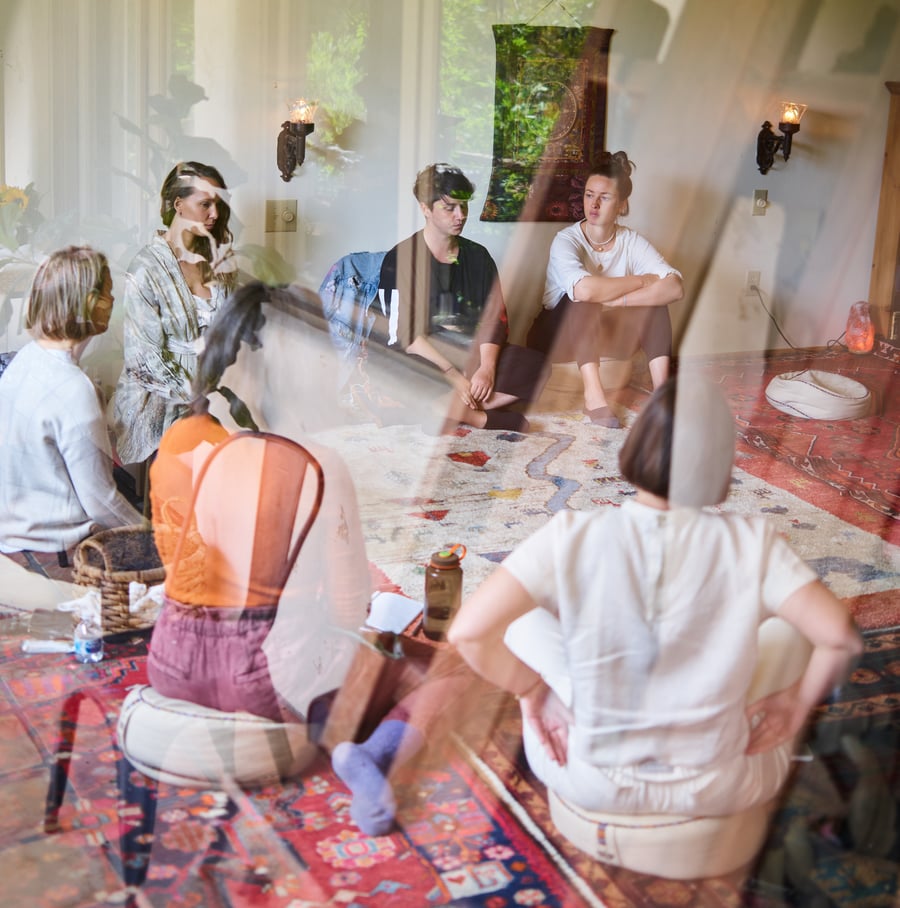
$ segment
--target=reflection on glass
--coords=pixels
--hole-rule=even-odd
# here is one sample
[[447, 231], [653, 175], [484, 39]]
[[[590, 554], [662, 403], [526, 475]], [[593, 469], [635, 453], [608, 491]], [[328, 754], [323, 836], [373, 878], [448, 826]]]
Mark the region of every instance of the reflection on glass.
[[429, 317], [429, 333], [437, 335], [462, 347], [467, 347], [475, 335], [481, 313], [479, 307], [465, 296], [457, 287], [456, 274], [458, 267], [455, 263], [443, 263], [432, 260], [432, 280], [440, 288], [433, 300]]

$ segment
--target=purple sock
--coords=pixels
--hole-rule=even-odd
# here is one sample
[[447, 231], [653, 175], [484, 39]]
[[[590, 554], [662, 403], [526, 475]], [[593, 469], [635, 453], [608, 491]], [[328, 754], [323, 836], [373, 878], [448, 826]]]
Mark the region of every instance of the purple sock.
[[393, 827], [396, 810], [396, 802], [387, 775], [392, 766], [406, 761], [420, 749], [424, 741], [420, 732], [412, 726], [399, 720], [388, 720], [381, 723], [366, 742], [358, 745], [351, 742], [343, 742], [335, 747], [332, 756], [332, 765], [335, 772], [352, 793], [351, 816], [361, 831], [370, 836], [385, 835]]

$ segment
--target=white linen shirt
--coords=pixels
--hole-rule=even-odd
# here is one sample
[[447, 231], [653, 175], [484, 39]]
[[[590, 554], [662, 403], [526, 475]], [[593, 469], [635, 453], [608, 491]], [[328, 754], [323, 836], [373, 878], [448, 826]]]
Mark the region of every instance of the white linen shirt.
[[578, 222], [560, 231], [552, 240], [542, 304], [545, 309], [554, 309], [564, 294], [574, 300], [574, 288], [578, 281], [587, 276], [621, 277], [636, 274], [655, 274], [662, 278], [669, 274], [681, 276], [680, 272], [669, 264], [650, 242], [634, 230], [620, 225], [617, 229], [615, 242], [609, 250], [601, 252], [595, 251], [586, 240]]
[[631, 766], [706, 767], [743, 753], [748, 739], [745, 700], [756, 662], [757, 629], [793, 592], [815, 579], [815, 574], [764, 519], [685, 508], [663, 511], [628, 500], [621, 508], [595, 512], [562, 512], [518, 547], [502, 563], [541, 607], [559, 616], [572, 681], [574, 724], [570, 731], [569, 750], [593, 766]]
[[107, 429], [96, 388], [67, 350], [47, 349], [32, 341], [18, 352], [0, 379], [0, 552], [27, 550], [47, 552], [64, 550], [89, 535], [94, 525], [104, 528], [141, 523], [142, 517], [116, 489], [112, 474], [113, 465]]

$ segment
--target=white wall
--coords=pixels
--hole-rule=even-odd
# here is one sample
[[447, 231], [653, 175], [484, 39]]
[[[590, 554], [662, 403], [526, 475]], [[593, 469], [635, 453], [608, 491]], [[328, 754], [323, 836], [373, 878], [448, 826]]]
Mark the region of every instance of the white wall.
[[[387, 248], [419, 225], [410, 187], [417, 169], [432, 160], [455, 159], [486, 188], [492, 148], [490, 117], [464, 150], [439, 133], [441, 16], [472, 0], [266, 0], [193, 0], [193, 78], [206, 92], [173, 134], [154, 122], [177, 56], [172, 30], [184, 5], [177, 0], [5, 0], [0, 7], [0, 50], [3, 54], [3, 182], [19, 185], [34, 181], [57, 242], [88, 239], [113, 253], [119, 271], [157, 223], [156, 191], [167, 165], [189, 155], [222, 166], [232, 186], [239, 244], [262, 244], [286, 257], [302, 282], [316, 287], [334, 259], [351, 250]], [[616, 27], [610, 62], [607, 148], [627, 150], [638, 166], [629, 224], [646, 233], [686, 276], [687, 299], [674, 310], [684, 351], [703, 353], [784, 345], [757, 302], [742, 295], [747, 270], [759, 270], [764, 300], [795, 345], [823, 344], [840, 335], [849, 304], [867, 297], [888, 104], [884, 81], [900, 79], [900, 0], [689, 0], [668, 3], [669, 25], [648, 54], [641, 14], [661, 13], [662, 4], [599, 0], [581, 23]], [[353, 9], [369, 15], [360, 66], [366, 75], [355, 89], [365, 113], [330, 146], [323, 145], [321, 127], [311, 136], [307, 161], [289, 184], [282, 181], [275, 166], [275, 141], [288, 98], [306, 92], [312, 35], [327, 31], [339, 35]], [[474, 202], [466, 235], [489, 246], [500, 264], [516, 336], [524, 333], [537, 306], [549, 242], [560, 224], [485, 224], [478, 220], [482, 195]], [[495, 1], [478, 21], [469, 59], [477, 103], [491, 108], [494, 67], [492, 22], [528, 20], [546, 5], [544, 0]], [[789, 96], [810, 105], [789, 161], [760, 176], [755, 167], [755, 136], [763, 119], [776, 119], [778, 100]], [[264, 234], [265, 199], [297, 199], [300, 217], [298, 233]], [[569, 5], [550, 4], [533, 24], [573, 25], [564, 11]], [[766, 217], [751, 217], [751, 195], [760, 187], [770, 192]]]

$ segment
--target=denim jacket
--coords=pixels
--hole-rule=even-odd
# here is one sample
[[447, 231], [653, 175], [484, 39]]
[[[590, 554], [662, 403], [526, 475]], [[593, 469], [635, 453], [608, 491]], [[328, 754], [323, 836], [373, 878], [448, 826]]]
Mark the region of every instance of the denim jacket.
[[376, 316], [369, 310], [375, 300], [379, 300], [382, 313], [389, 316], [384, 301], [378, 294], [382, 262], [387, 252], [356, 252], [344, 256], [332, 266], [319, 288], [319, 292], [332, 341], [337, 352], [340, 364], [339, 387], [347, 380], [372, 329]]

